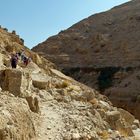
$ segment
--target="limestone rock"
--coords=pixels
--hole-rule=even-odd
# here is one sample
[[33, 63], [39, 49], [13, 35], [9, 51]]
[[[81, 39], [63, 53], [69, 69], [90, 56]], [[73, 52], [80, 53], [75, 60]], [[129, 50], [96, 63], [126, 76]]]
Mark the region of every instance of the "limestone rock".
[[0, 139], [3, 140], [20, 139], [32, 139], [36, 137], [35, 131], [34, 128], [33, 120], [31, 120], [31, 116], [30, 112], [28, 108], [28, 107], [27, 103], [26, 105], [23, 99], [18, 99], [15, 97], [8, 97], [5, 91], [5, 93], [4, 95], [0, 95], [0, 101], [2, 106], [0, 108]]
[[99, 101], [101, 108], [103, 108], [105, 110], [109, 110], [110, 108], [110, 106], [107, 102], [99, 100], [101, 101]]
[[107, 120], [109, 124], [110, 124], [113, 129], [117, 128], [116, 127], [116, 123], [119, 119], [120, 121], [120, 112], [118, 111], [110, 111], [106, 113], [107, 115]]
[[136, 128], [140, 128], [140, 124], [139, 120], [134, 120], [133, 124], [136, 126], [138, 127]]
[[136, 135], [133, 133], [135, 132], [133, 132], [131, 127], [123, 127], [119, 129], [118, 129], [122, 135], [128, 136], [132, 136], [131, 137]]
[[47, 89], [45, 88], [49, 87], [50, 81], [49, 83], [50, 77], [44, 74], [43, 75], [38, 73], [34, 73], [33, 75], [32, 73], [32, 82], [33, 86], [39, 89]]
[[123, 109], [120, 108], [119, 111], [121, 115], [125, 120], [127, 122], [132, 125], [134, 123], [135, 119], [133, 115]]
[[7, 69], [3, 71], [3, 74], [4, 80], [2, 84], [2, 89], [5, 90], [6, 90], [12, 93], [16, 96], [19, 96], [21, 92], [20, 87], [21, 87], [22, 77], [22, 72], [18, 70], [14, 69], [16, 70], [9, 69]]
[[27, 91], [30, 87], [30, 82], [31, 80], [29, 74], [25, 73], [27, 74], [23, 74], [22, 71], [15, 69], [4, 69], [6, 70], [2, 70], [1, 73], [1, 78], [4, 80], [1, 82], [1, 86], [3, 90], [6, 90], [12, 93], [16, 96], [20, 96], [22, 92], [23, 93], [26, 89]]
[[72, 140], [79, 140], [80, 139], [80, 135], [77, 133], [73, 133], [72, 136]]
[[43, 69], [48, 70], [48, 66], [54, 68], [55, 67], [54, 64], [47, 60], [35, 53], [30, 53], [32, 58], [33, 62], [39, 66], [41, 68], [45, 68]]
[[30, 97], [26, 97], [26, 99], [31, 110], [32, 111], [36, 113], [39, 113], [39, 101], [37, 97], [36, 97], [28, 96]]
[[46, 81], [37, 81], [33, 80], [33, 86], [40, 89], [46, 89], [47, 85], [48, 82]]
[[11, 67], [11, 64], [9, 59], [5, 58], [3, 60], [3, 64], [7, 67]]

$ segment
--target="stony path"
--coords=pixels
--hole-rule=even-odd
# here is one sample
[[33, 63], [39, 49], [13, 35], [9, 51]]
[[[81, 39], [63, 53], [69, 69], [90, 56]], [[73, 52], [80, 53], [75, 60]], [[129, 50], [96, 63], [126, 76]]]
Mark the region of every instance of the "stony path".
[[37, 134], [38, 136], [37, 140], [59, 140], [63, 139], [60, 132], [62, 132], [64, 126], [61, 115], [60, 115], [58, 111], [60, 111], [55, 108], [55, 106], [50, 104], [44, 103], [43, 105], [42, 103], [40, 110], [41, 108], [41, 120], [40, 124], [37, 129], [38, 130]]
[[133, 131], [135, 135], [135, 140], [140, 140], [140, 129], [135, 130]]

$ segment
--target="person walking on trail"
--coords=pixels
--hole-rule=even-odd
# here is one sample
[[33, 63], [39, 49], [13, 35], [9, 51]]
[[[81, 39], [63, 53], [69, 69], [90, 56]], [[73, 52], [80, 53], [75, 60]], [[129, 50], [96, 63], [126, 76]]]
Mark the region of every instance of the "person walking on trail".
[[12, 68], [16, 68], [17, 67], [18, 57], [14, 54], [12, 54], [11, 59], [11, 64]]
[[28, 62], [28, 57], [25, 56], [23, 61], [25, 65], [26, 66], [27, 66], [29, 61]]
[[26, 67], [32, 60], [31, 57], [24, 56], [24, 58], [23, 62]]
[[23, 49], [20, 55], [21, 57], [21, 61], [25, 62], [24, 61], [24, 59], [26, 56], [24, 51]]

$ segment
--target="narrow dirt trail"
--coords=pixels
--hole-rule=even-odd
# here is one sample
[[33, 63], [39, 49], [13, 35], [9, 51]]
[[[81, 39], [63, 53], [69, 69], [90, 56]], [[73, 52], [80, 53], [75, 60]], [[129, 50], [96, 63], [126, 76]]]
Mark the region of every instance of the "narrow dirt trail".
[[135, 140], [140, 140], [140, 129], [136, 129], [138, 130], [133, 130], [133, 131], [135, 135]]
[[59, 111], [58, 107], [57, 109], [55, 105], [47, 103], [46, 101], [45, 103], [41, 104], [40, 110], [41, 112], [40, 122], [38, 127], [37, 129], [37, 133], [38, 137], [37, 140], [59, 140], [63, 139], [61, 135], [62, 131], [63, 131], [64, 125], [61, 114], [60, 115]]

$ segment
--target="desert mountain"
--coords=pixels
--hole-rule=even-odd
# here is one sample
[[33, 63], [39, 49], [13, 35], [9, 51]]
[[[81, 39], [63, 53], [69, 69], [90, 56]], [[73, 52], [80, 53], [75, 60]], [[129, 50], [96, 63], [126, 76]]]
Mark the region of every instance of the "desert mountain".
[[133, 113], [136, 117], [140, 119], [140, 114], [138, 113], [140, 110], [140, 103], [139, 99], [140, 93], [140, 40], [139, 42], [140, 34], [140, 0], [133, 0], [129, 2], [113, 8], [109, 11], [93, 15], [83, 20], [64, 31], [61, 31], [58, 35], [51, 37], [42, 43], [33, 48], [33, 51], [37, 52], [53, 62], [66, 74], [83, 83], [98, 90], [104, 94], [105, 94], [111, 99], [115, 106], [122, 107]]
[[[113, 107], [109, 100], [104, 96], [99, 94], [96, 90], [90, 88], [82, 84], [63, 74], [54, 68], [54, 64], [26, 48], [24, 45], [23, 39], [20, 39], [18, 35], [14, 32], [10, 33], [4, 28], [0, 28], [0, 140], [108, 140], [116, 139], [125, 140], [138, 140], [140, 137], [140, 125], [139, 121], [135, 119], [133, 115], [124, 110], [119, 108]], [[33, 59], [26, 67], [23, 63], [19, 57], [18, 64], [17, 69], [12, 69], [10, 63], [10, 58], [11, 53], [15, 53], [20, 51], [24, 50], [26, 55], [31, 57]]]

